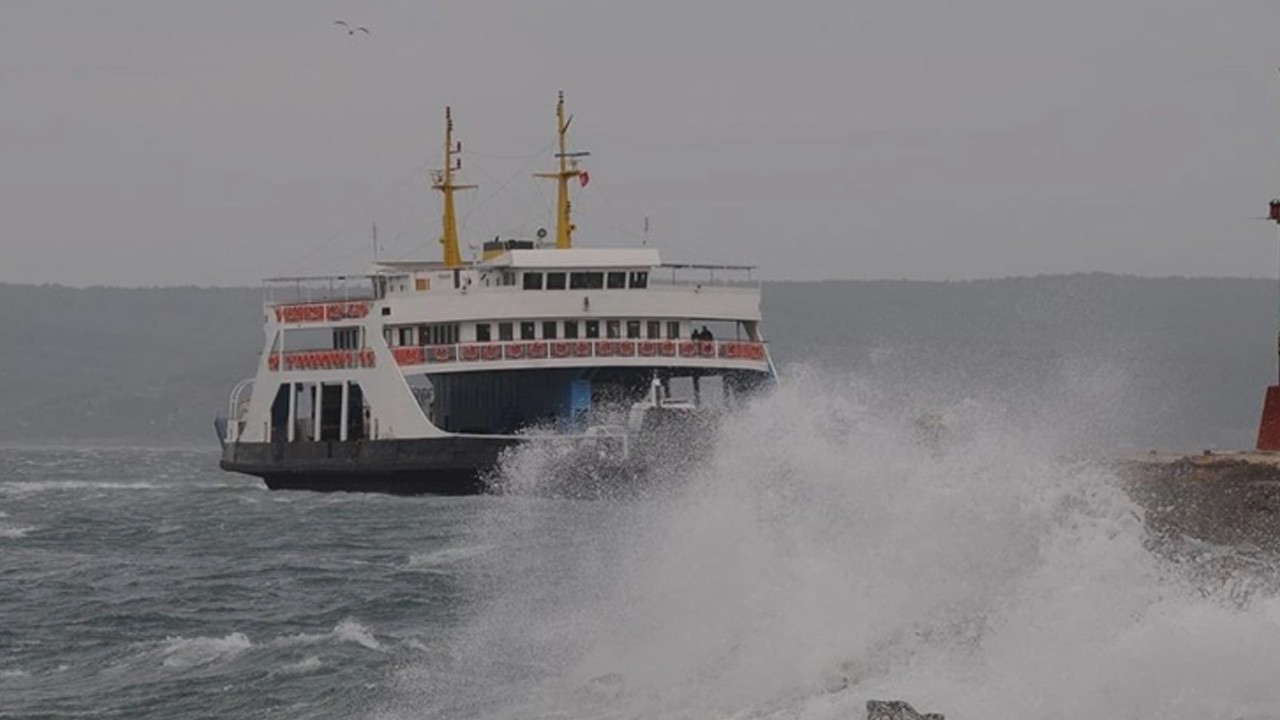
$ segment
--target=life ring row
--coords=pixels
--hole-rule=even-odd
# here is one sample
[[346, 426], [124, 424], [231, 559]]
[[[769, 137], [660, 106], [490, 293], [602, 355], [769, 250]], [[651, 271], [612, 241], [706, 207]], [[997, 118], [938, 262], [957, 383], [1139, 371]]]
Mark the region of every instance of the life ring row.
[[342, 302], [340, 303], [324, 303], [276, 306], [275, 313], [277, 322], [293, 323], [306, 322], [334, 322], [346, 319], [360, 319], [368, 316], [370, 309], [369, 302]]
[[761, 361], [767, 357], [763, 343], [732, 341], [718, 343], [714, 341], [632, 340], [563, 340], [496, 343], [465, 343], [457, 346], [451, 345], [393, 348], [393, 355], [399, 365], [414, 365], [428, 363], [470, 362], [535, 359], [561, 359], [599, 357], [666, 357], [735, 359]]
[[765, 348], [762, 343], [729, 341], [720, 344], [720, 357], [728, 359], [741, 359], [759, 361], [764, 360], [766, 356]]
[[271, 371], [286, 370], [318, 370], [374, 367], [376, 361], [373, 349], [355, 350], [301, 351], [295, 352], [273, 353], [268, 356], [268, 366]]

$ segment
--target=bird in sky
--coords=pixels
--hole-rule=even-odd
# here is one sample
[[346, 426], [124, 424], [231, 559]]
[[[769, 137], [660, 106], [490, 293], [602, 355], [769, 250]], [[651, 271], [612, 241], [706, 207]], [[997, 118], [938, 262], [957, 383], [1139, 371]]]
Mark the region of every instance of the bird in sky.
[[371, 34], [367, 28], [363, 26], [358, 26], [353, 28], [350, 24], [343, 20], [337, 20], [333, 23], [342, 27], [347, 31], [349, 35], [353, 35], [357, 32], [362, 32], [367, 35]]

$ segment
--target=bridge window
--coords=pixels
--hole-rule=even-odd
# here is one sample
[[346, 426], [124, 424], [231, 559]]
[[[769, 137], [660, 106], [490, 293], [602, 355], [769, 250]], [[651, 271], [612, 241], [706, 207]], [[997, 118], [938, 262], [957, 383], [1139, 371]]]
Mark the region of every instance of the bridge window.
[[660, 321], [647, 321], [646, 336], [649, 339], [660, 339], [661, 335], [661, 325]]
[[546, 280], [546, 290], [562, 290], [566, 289], [566, 274], [562, 272], [547, 273]]
[[608, 289], [624, 289], [626, 286], [627, 273], [623, 272], [609, 272], [607, 278], [607, 285]]
[[413, 340], [414, 328], [410, 327], [401, 327], [398, 331], [398, 344], [401, 346], [409, 346], [413, 344]]
[[585, 337], [588, 339], [596, 339], [600, 337], [599, 321], [593, 320], [589, 320], [585, 322]]
[[510, 341], [514, 339], [513, 332], [513, 324], [509, 322], [499, 323], [499, 341]]
[[575, 272], [570, 274], [570, 289], [602, 289], [604, 286], [604, 272]]
[[617, 339], [621, 337], [620, 328], [620, 321], [616, 320], [608, 320], [606, 323], [606, 335], [608, 339]]
[[479, 323], [476, 325], [475, 338], [476, 342], [491, 342], [491, 325], [488, 323]]
[[628, 320], [626, 328], [628, 339], [637, 339], [641, 337], [641, 322], [637, 320]]
[[642, 289], [647, 288], [648, 271], [637, 271], [630, 273], [630, 288], [635, 289]]
[[543, 290], [543, 275], [539, 272], [523, 272], [523, 290]]
[[557, 321], [544, 321], [542, 324], [542, 335], [543, 339], [553, 340], [557, 338]]
[[534, 322], [527, 321], [525, 322], [521, 322], [520, 326], [521, 330], [521, 340], [532, 340], [536, 338], [535, 330], [536, 326]]
[[680, 323], [677, 321], [669, 321], [667, 324], [667, 335], [668, 339], [680, 339]]
[[564, 321], [564, 339], [575, 339], [579, 337], [578, 333], [579, 327], [577, 321]]

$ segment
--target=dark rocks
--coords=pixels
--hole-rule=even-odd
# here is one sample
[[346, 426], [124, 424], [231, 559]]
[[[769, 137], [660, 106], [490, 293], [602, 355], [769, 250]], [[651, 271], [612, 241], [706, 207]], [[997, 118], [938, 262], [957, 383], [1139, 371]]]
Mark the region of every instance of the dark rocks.
[[919, 713], [909, 704], [903, 701], [886, 701], [868, 700], [867, 705], [867, 720], [945, 720], [944, 715], [936, 713]]

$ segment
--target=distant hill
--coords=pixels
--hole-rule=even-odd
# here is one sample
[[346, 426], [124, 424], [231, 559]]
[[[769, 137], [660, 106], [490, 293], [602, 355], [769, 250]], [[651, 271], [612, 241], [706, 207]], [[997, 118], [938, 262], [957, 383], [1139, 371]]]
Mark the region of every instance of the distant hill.
[[[1244, 446], [1252, 443], [1264, 385], [1275, 380], [1275, 281], [1244, 279], [1139, 278], [1093, 274], [960, 282], [846, 281], [765, 284], [765, 327], [778, 364], [805, 363], [859, 380], [913, 408], [945, 408], [969, 397], [1002, 403], [1016, 416], [1068, 423], [1118, 443], [1167, 447]], [[87, 288], [0, 284], [0, 442], [213, 443], [211, 417], [224, 410], [229, 388], [252, 371], [262, 342], [260, 290], [244, 288]]]

